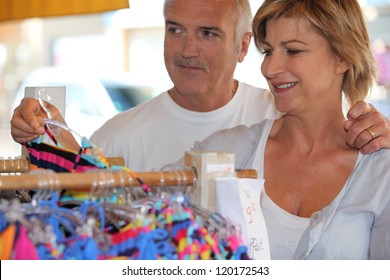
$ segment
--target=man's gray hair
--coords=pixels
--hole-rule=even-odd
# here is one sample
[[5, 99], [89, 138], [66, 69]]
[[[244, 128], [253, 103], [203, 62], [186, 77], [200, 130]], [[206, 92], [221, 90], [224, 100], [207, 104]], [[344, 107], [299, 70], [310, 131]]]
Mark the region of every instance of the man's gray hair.
[[[252, 16], [250, 4], [248, 0], [232, 0], [236, 11], [236, 19], [235, 40], [237, 51], [240, 51], [242, 37], [247, 33], [252, 31]], [[164, 1], [163, 12], [164, 18], [166, 18], [166, 9], [168, 4], [175, 0], [166, 0]]]
[[252, 33], [252, 22], [253, 16], [252, 16], [250, 4], [248, 0], [234, 0], [237, 15], [236, 22], [236, 32], [235, 37], [236, 45], [239, 50], [241, 42], [243, 35], [249, 32]]

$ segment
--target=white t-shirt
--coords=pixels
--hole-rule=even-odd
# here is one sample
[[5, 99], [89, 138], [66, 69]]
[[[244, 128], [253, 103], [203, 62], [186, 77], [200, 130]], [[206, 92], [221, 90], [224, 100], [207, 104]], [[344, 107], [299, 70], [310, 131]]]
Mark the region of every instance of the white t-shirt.
[[254, 87], [240, 82], [236, 94], [230, 102], [221, 108], [210, 112], [196, 112], [187, 110], [177, 105], [170, 97], [167, 91], [152, 99], [118, 115], [109, 120], [91, 136], [91, 142], [100, 147], [106, 157], [124, 157], [125, 165], [134, 171], [149, 171], [157, 169], [174, 162], [184, 156], [185, 151], [190, 150], [196, 140], [200, 141], [220, 129], [229, 128], [242, 124], [249, 126], [262, 121], [266, 118], [274, 119], [280, 116], [275, 107], [272, 94], [267, 90]]

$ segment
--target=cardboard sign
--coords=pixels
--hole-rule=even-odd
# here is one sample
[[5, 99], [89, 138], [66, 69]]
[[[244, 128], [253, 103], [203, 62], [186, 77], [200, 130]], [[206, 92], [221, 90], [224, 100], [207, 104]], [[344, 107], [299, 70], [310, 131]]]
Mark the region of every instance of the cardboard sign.
[[263, 260], [270, 259], [270, 253], [268, 237], [266, 226], [260, 205], [260, 195], [264, 185], [264, 180], [260, 179], [241, 179], [234, 177], [230, 178], [216, 178], [216, 208], [218, 213], [219, 213], [225, 218], [241, 227], [242, 239], [248, 247], [248, 255], [253, 259], [261, 259]]

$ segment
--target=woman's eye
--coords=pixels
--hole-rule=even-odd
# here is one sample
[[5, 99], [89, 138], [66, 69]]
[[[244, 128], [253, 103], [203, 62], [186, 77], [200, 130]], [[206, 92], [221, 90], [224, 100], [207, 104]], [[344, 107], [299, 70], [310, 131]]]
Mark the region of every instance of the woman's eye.
[[301, 52], [301, 50], [291, 49], [290, 49], [286, 51], [288, 52], [286, 53], [293, 54], [291, 55], [297, 54]]

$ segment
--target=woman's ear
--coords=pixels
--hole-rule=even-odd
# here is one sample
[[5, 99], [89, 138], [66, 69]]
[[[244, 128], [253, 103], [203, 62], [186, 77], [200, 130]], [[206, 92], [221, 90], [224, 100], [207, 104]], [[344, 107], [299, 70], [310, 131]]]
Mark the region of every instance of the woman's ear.
[[343, 74], [349, 70], [349, 66], [348, 65], [345, 61], [338, 57], [337, 58], [337, 73], [342, 74]]

